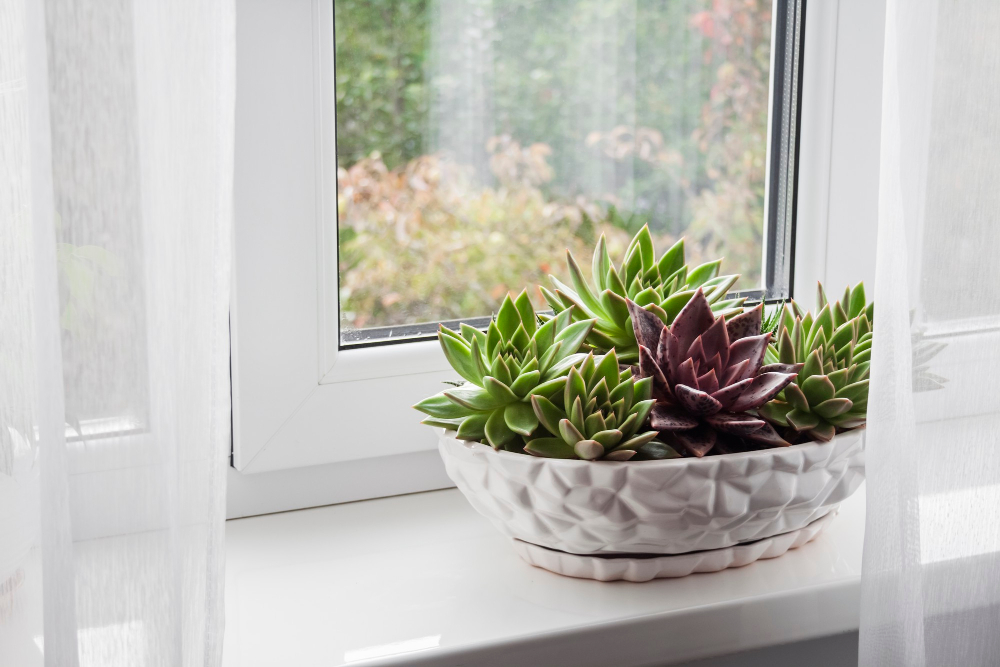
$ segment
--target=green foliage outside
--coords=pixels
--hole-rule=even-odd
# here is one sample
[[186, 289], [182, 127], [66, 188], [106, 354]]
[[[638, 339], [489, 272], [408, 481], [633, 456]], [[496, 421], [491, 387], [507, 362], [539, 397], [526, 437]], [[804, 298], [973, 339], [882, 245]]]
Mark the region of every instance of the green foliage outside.
[[[769, 0], [468, 0], [445, 3], [432, 0], [339, 0], [335, 3], [337, 52], [338, 197], [342, 313], [347, 326], [359, 328], [475, 316], [494, 312], [511, 286], [544, 282], [547, 272], [565, 276], [563, 248], [583, 256], [601, 231], [608, 233], [611, 255], [622, 253], [631, 235], [647, 221], [662, 248], [685, 235], [690, 261], [724, 256], [723, 273], [743, 273], [738, 288], [755, 288], [760, 275], [766, 146], [770, 21]], [[462, 106], [452, 89], [463, 54], [434, 41], [465, 45], [449, 28], [456, 7], [478, 19], [472, 46], [487, 45], [491, 130], [478, 147], [486, 166], [457, 163], [435, 147], [450, 140], [435, 116], [435, 103]], [[543, 306], [539, 294], [531, 293], [536, 306]]]

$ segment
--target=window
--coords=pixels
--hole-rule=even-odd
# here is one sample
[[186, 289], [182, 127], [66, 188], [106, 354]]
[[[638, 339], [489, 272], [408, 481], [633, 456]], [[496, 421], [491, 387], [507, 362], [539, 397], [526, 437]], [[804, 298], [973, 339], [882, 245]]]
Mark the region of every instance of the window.
[[[508, 291], [547, 282], [549, 272], [565, 278], [564, 249], [570, 248], [586, 267], [596, 236], [606, 233], [613, 256], [621, 256], [630, 237], [647, 222], [662, 251], [683, 235], [691, 265], [725, 256], [724, 272], [742, 274], [735, 289], [776, 299], [789, 296], [803, 3], [790, 1], [636, 0], [339, 0], [334, 3], [337, 173], [337, 215], [340, 322], [328, 328], [340, 347], [433, 335], [438, 321], [483, 323]], [[538, 308], [546, 307], [536, 289], [528, 290]]]
[[[857, 240], [873, 236], [877, 196], [878, 114], [882, 25], [865, 20], [861, 2], [806, 3], [801, 0], [737, 1], [442, 0], [256, 0], [241, 6], [238, 21], [234, 282], [232, 313], [234, 436], [231, 510], [236, 516], [448, 486], [436, 451], [436, 436], [409, 407], [455, 377], [432, 336], [437, 321], [488, 316], [502, 290], [544, 283], [546, 272], [564, 276], [562, 246], [584, 254], [588, 235], [603, 230], [620, 238], [647, 220], [663, 239], [687, 234], [691, 259], [725, 253], [724, 268], [745, 275], [737, 288], [759, 298], [811, 297], [817, 278], [835, 285], [874, 275], [872, 245]], [[533, 243], [505, 256], [524, 260], [490, 268], [470, 254], [442, 277], [412, 216], [440, 214], [445, 204], [463, 209], [513, 191], [554, 216], [514, 215], [508, 202], [492, 203], [497, 229], [484, 223], [442, 226], [473, 251], [499, 232], [503, 249], [527, 226]], [[430, 203], [400, 203], [400, 194], [424, 196], [420, 180], [399, 184], [420, 167], [439, 162], [456, 173]], [[730, 53], [743, 48], [755, 56], [740, 61], [755, 77], [712, 97]], [[729, 142], [700, 144], [703, 113], [731, 119], [711, 130]], [[757, 96], [739, 132], [730, 115], [737, 94]], [[358, 192], [390, 183], [395, 199]], [[406, 216], [386, 216], [375, 204], [387, 201]], [[449, 124], [464, 127], [461, 142], [441, 129]], [[449, 263], [458, 252], [450, 245], [440, 250]], [[733, 165], [733, 146], [748, 162]], [[379, 274], [379, 260], [395, 269]], [[557, 89], [567, 102], [550, 101]], [[749, 230], [740, 241], [731, 229]], [[610, 106], [608, 90], [621, 93]]]

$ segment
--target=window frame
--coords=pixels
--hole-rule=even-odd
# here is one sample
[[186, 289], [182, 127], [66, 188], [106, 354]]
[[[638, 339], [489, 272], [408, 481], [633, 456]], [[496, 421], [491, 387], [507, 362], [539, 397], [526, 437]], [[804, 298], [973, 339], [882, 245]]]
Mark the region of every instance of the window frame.
[[[230, 472], [230, 516], [239, 516], [451, 486], [438, 459], [435, 434], [409, 406], [454, 377], [435, 340], [341, 349], [329, 328], [337, 319], [336, 243], [336, 179], [333, 0], [247, 0], [237, 16], [237, 83], [234, 254], [232, 314], [233, 466]], [[881, 95], [881, 24], [859, 8], [863, 0], [810, 3], [802, 41], [797, 167], [790, 177], [797, 185], [792, 212], [799, 220], [793, 243], [795, 273], [788, 275], [789, 291], [811, 306], [815, 280], [870, 279], [873, 274], [874, 254], [836, 252], [857, 247], [858, 235], [874, 235], [871, 178], [877, 203], [878, 116], [874, 119], [875, 141], [871, 142], [871, 106]], [[853, 189], [865, 191], [860, 212], [835, 210], [834, 201]], [[837, 234], [831, 235], [830, 219], [835, 212]], [[806, 0], [775, 0], [802, 5]], [[844, 116], [841, 129], [833, 119]]]

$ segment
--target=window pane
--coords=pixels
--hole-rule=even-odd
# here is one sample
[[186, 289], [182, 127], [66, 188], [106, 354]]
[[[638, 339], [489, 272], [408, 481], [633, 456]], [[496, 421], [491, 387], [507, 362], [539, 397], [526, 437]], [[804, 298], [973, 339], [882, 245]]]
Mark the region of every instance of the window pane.
[[587, 267], [595, 238], [604, 232], [617, 262], [632, 234], [648, 222], [661, 252], [685, 235], [688, 261], [694, 264], [724, 256], [723, 273], [742, 273], [738, 289], [758, 289], [761, 281], [771, 23], [771, 0], [339, 0], [335, 1], [339, 256], [342, 337], [362, 329], [488, 316], [507, 293], [527, 287], [537, 306], [543, 303], [535, 287], [551, 273], [565, 278], [564, 249], [569, 248]]

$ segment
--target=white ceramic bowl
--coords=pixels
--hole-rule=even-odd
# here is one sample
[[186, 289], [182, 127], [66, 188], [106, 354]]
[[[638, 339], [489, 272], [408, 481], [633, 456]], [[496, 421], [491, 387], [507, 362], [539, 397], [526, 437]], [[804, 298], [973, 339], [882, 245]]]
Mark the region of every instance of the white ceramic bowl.
[[832, 511], [858, 488], [864, 477], [863, 428], [839, 435], [827, 443], [813, 443], [727, 455], [657, 461], [616, 462], [549, 459], [494, 450], [485, 445], [457, 440], [452, 432], [441, 431], [438, 447], [449, 475], [476, 510], [491, 520], [505, 535], [530, 543], [575, 554], [674, 554], [727, 547], [797, 530]]

